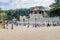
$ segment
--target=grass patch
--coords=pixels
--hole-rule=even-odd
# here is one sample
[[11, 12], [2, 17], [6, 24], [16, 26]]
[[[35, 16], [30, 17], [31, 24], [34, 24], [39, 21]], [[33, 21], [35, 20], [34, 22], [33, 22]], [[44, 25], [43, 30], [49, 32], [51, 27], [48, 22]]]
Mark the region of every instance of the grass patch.
[[4, 26], [0, 25], [0, 29], [3, 29], [3, 27]]

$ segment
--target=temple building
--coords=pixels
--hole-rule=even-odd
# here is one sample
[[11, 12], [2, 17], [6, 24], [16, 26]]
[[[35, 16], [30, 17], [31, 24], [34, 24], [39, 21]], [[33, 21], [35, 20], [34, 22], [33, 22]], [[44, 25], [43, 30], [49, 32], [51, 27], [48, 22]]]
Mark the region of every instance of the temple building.
[[40, 7], [36, 7], [30, 12], [29, 16], [30, 14], [30, 17], [34, 17], [34, 16], [38, 18], [47, 17], [48, 17], [47, 12], [46, 14], [47, 10], [43, 9], [38, 8]]
[[22, 24], [27, 23], [29, 23], [29, 25], [42, 24], [48, 25], [46, 24], [48, 23], [52, 24], [54, 22], [56, 25], [58, 21], [59, 23], [59, 17], [49, 17], [47, 14], [48, 9], [36, 7], [34, 9], [33, 7], [33, 11], [32, 9], [29, 14], [29, 18], [28, 18], [25, 16], [20, 16], [20, 23], [24, 23]]

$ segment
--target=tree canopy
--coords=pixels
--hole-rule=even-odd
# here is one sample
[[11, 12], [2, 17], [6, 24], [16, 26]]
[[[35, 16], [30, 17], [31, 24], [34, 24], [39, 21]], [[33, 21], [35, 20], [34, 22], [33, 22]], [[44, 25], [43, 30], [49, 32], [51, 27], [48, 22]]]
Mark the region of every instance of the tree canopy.
[[[59, 4], [60, 1], [59, 0], [55, 0], [55, 4], [53, 3], [51, 8], [48, 12], [48, 15], [51, 17], [60, 16], [60, 2]], [[54, 4], [54, 5], [53, 6], [53, 4]]]
[[[23, 8], [12, 10], [0, 10], [0, 13], [4, 13], [8, 16], [5, 16], [10, 20], [12, 20], [14, 17], [18, 19], [18, 21], [20, 16], [24, 16], [28, 17], [30, 12], [36, 7], [32, 7], [30, 8]], [[41, 6], [37, 6], [41, 9], [45, 8], [42, 6]], [[5, 18], [5, 17], [4, 16], [4, 18]]]

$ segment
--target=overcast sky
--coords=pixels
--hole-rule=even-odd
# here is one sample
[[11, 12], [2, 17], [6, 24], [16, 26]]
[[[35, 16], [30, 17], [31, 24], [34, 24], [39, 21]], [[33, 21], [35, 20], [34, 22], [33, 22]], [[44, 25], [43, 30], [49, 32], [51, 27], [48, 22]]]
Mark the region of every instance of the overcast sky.
[[35, 6], [42, 6], [47, 7], [51, 4], [54, 3], [54, 0], [0, 0], [0, 8], [1, 8], [5, 10], [11, 9], [22, 8], [27, 8]]

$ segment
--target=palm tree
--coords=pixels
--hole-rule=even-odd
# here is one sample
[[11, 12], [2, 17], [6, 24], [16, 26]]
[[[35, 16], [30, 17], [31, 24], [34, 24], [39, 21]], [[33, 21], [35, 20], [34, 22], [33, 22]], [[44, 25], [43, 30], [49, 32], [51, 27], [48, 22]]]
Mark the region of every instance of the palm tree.
[[52, 4], [51, 3], [50, 7], [54, 7], [55, 6], [60, 5], [60, 0], [53, 0], [56, 2]]
[[60, 4], [60, 0], [55, 0], [56, 5], [57, 4]]

